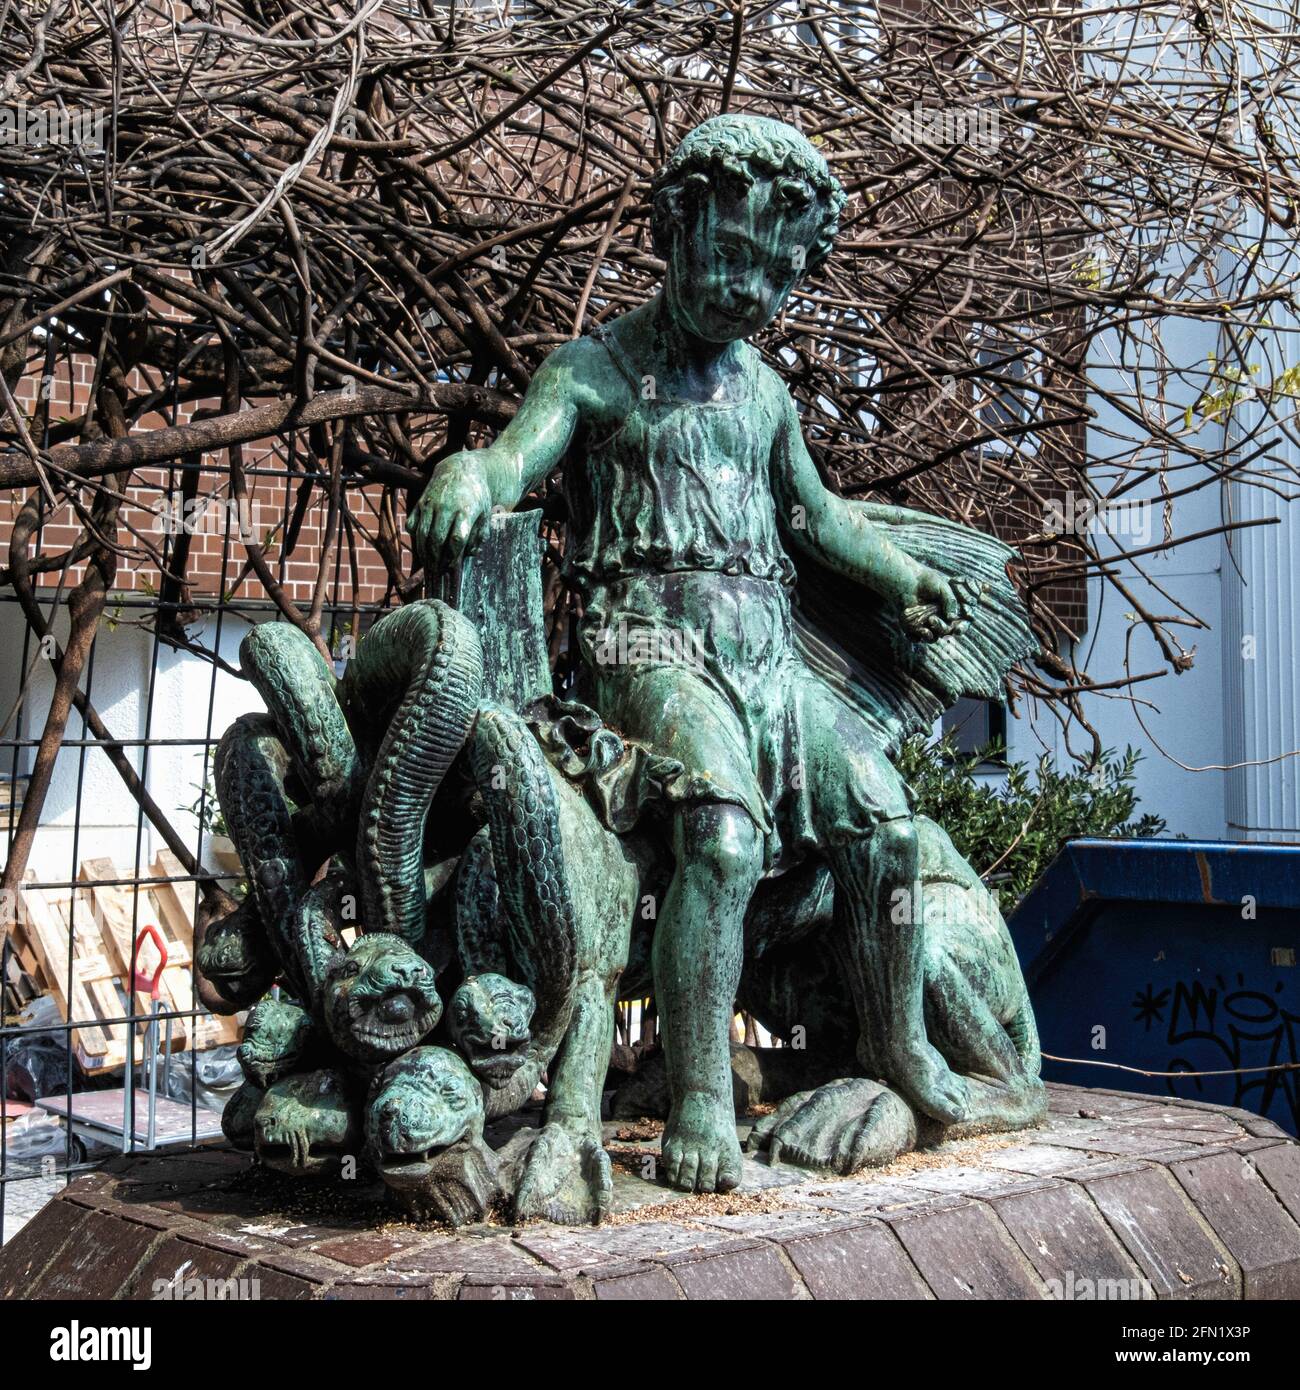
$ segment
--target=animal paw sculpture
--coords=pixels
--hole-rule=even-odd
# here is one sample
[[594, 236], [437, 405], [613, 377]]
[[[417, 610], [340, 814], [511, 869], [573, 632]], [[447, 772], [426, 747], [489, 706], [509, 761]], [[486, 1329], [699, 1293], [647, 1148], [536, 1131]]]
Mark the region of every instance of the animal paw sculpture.
[[766, 1151], [773, 1165], [784, 1162], [817, 1171], [829, 1171], [846, 1175], [867, 1167], [885, 1164], [917, 1145], [918, 1123], [915, 1112], [905, 1101], [880, 1082], [852, 1076], [788, 1098], [756, 1124], [746, 1144], [751, 1151]]
[[584, 1131], [584, 1127], [552, 1120], [538, 1132], [521, 1159], [514, 1189], [513, 1214], [517, 1221], [543, 1219], [566, 1225], [598, 1224], [610, 1211], [613, 1197], [612, 1164], [599, 1139]]

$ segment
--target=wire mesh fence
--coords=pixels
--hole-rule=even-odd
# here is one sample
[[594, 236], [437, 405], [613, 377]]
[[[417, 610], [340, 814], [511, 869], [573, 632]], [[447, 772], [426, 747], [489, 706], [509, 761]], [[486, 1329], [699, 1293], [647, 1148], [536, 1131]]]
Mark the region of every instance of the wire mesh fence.
[[[194, 971], [193, 924], [205, 891], [219, 884], [238, 892], [238, 868], [225, 837], [211, 782], [212, 754], [232, 714], [251, 702], [238, 676], [238, 644], [244, 630], [277, 612], [255, 575], [250, 582], [242, 543], [252, 521], [280, 538], [274, 563], [279, 583], [292, 586], [308, 552], [314, 581], [323, 570], [322, 622], [342, 662], [348, 642], [384, 603], [384, 592], [345, 562], [343, 545], [322, 565], [315, 517], [294, 514], [305, 466], [295, 438], [265, 447], [247, 474], [255, 506], [231, 507], [229, 461], [194, 456], [133, 477], [123, 514], [127, 526], [156, 545], [161, 589], [129, 574], [89, 645], [77, 701], [58, 746], [42, 817], [30, 838], [26, 876], [4, 906], [9, 923], [2, 956], [5, 1007], [0, 1043], [0, 1240], [10, 1235], [31, 1204], [113, 1150], [196, 1143], [220, 1132], [217, 1108], [235, 1080], [235, 1021], [216, 1019], [203, 1008]], [[29, 620], [16, 589], [0, 589], [6, 716], [0, 747], [7, 797], [6, 859], [14, 853], [26, 780], [32, 771], [57, 682], [52, 667], [69, 627], [70, 565], [32, 585], [46, 624], [44, 633]], [[38, 555], [69, 509], [38, 496], [34, 541]], [[190, 568], [176, 552], [198, 545], [206, 552]], [[179, 573], [189, 582], [168, 592], [167, 577]], [[295, 526], [297, 545], [282, 543]]]

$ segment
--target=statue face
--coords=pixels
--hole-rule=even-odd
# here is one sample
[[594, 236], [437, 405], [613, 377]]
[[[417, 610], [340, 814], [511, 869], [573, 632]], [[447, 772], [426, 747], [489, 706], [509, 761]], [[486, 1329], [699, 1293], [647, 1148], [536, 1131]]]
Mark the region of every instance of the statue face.
[[385, 932], [359, 937], [345, 956], [339, 956], [331, 966], [322, 1001], [326, 1025], [333, 1043], [352, 1058], [367, 1062], [380, 1062], [396, 1056], [420, 1042], [437, 1024], [443, 1012], [432, 969], [404, 940]]
[[228, 915], [210, 925], [197, 952], [197, 968], [227, 999], [244, 1006], [252, 1005], [271, 987], [279, 968], [267, 943], [251, 896]]
[[248, 1015], [243, 1038], [237, 1050], [237, 1057], [247, 1079], [264, 1090], [284, 1076], [294, 1071], [310, 1040], [312, 1025], [311, 1017], [305, 1010], [289, 1002], [268, 997], [261, 1000]]
[[735, 179], [727, 186], [713, 186], [701, 201], [693, 226], [683, 225], [675, 237], [666, 283], [666, 300], [675, 318], [691, 335], [716, 344], [749, 338], [777, 316], [805, 266], [808, 251], [820, 230], [820, 216], [814, 202], [798, 205], [804, 185], [792, 180], [758, 177], [746, 189]]
[[345, 1154], [356, 1153], [362, 1140], [359, 1115], [351, 1085], [345, 1074], [328, 1068], [287, 1077], [270, 1086], [260, 1102], [254, 1120], [254, 1148], [264, 1164], [292, 1175], [336, 1172]]
[[526, 1060], [531, 1036], [529, 1026], [535, 1007], [535, 1000], [531, 990], [500, 975], [484, 974], [466, 979], [452, 998], [450, 1009], [450, 1026], [453, 1036], [475, 1075], [493, 1090], [503, 1087]]
[[412, 1050], [388, 1067], [375, 1082], [366, 1117], [366, 1131], [371, 1150], [379, 1162], [385, 1181], [399, 1187], [416, 1185], [428, 1176], [430, 1159], [467, 1136], [481, 1137], [485, 1112], [481, 1088], [459, 1056], [441, 1047], [423, 1046]]

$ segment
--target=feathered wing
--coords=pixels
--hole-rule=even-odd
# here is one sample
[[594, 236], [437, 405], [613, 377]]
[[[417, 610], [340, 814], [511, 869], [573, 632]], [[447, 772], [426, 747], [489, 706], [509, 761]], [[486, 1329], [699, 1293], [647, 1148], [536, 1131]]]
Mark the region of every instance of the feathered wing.
[[891, 756], [909, 734], [929, 731], [940, 714], [962, 696], [996, 699], [1009, 668], [1038, 648], [1026, 612], [1007, 575], [1006, 565], [1016, 552], [992, 536], [944, 518], [904, 508], [864, 502], [853, 502], [895, 545], [915, 559], [969, 585], [979, 599], [965, 606], [965, 623], [958, 632], [929, 644], [910, 641], [902, 631], [898, 613], [864, 587], [835, 573], [807, 555], [795, 554], [798, 578], [795, 612], [797, 641], [804, 658], [822, 678], [849, 701], [878, 733]]

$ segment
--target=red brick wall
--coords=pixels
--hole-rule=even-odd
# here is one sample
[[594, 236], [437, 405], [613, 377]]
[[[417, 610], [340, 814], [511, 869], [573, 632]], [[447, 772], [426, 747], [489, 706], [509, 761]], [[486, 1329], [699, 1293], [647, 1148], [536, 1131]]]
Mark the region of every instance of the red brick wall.
[[[286, 451], [250, 444], [243, 450], [253, 534], [263, 541], [277, 527], [266, 548], [268, 562], [295, 604], [310, 605], [314, 594], [326, 518], [325, 490], [316, 488], [291, 554], [284, 555], [281, 542], [295, 503], [302, 472], [291, 475], [286, 499]], [[186, 570], [191, 598], [261, 600], [267, 598], [258, 577], [248, 570], [230, 506], [226, 454], [221, 451], [205, 455], [196, 493], [199, 500], [212, 499], [194, 527]], [[167, 539], [161, 514], [169, 499], [181, 515], [181, 468], [152, 467], [135, 470], [128, 495], [133, 500], [121, 512], [119, 542], [136, 553], [120, 557], [115, 588], [127, 594], [156, 595], [161, 584], [157, 559], [144, 550], [132, 528], [161, 555]], [[376, 510], [381, 487], [348, 490], [347, 499], [355, 525], [359, 585], [354, 596], [347, 547], [341, 542], [325, 576], [326, 602], [369, 607], [385, 602], [388, 574], [369, 539], [378, 529]], [[62, 361], [49, 384], [51, 421], [57, 422], [84, 412], [93, 363], [87, 358], [75, 358], [71, 369]], [[1087, 628], [1086, 585], [1081, 575], [1044, 587], [1039, 595], [1063, 629], [1077, 639]], [[42, 553], [55, 553], [75, 543], [82, 530], [69, 503], [44, 525]], [[11, 523], [27, 493], [0, 493], [0, 564], [5, 560]], [[33, 415], [42, 383], [37, 375], [23, 378], [16, 397]], [[1026, 522], [1008, 513], [998, 532], [1013, 545], [1026, 536]], [[215, 400], [178, 408], [179, 423], [215, 408]], [[1061, 486], [1041, 479], [1037, 487], [1045, 498], [1064, 497]], [[1083, 433], [1061, 444], [1083, 458]], [[164, 427], [172, 421], [156, 415], [141, 422], [144, 428]], [[39, 577], [47, 589], [60, 582], [57, 571]], [[68, 589], [81, 577], [75, 566], [64, 581]], [[144, 381], [135, 379], [132, 389], [148, 389]], [[259, 476], [258, 469], [274, 469], [274, 476]], [[1063, 544], [1055, 552], [1059, 558], [1068, 554]], [[224, 533], [230, 525], [229, 548]]]
[[[244, 447], [244, 464], [248, 477], [248, 516], [254, 536], [265, 541], [269, 529], [279, 528], [267, 547], [267, 560], [295, 603], [310, 604], [315, 588], [327, 511], [324, 488], [316, 488], [291, 554], [282, 554], [283, 533], [293, 512], [301, 472], [292, 476], [286, 501], [286, 452], [253, 445]], [[192, 535], [187, 571], [193, 597], [217, 598], [223, 591], [223, 553], [227, 553], [224, 586], [227, 598], [265, 598], [255, 574], [240, 579], [246, 559], [230, 504], [226, 454], [221, 451], [204, 455], [195, 498], [208, 506], [200, 513], [189, 512]], [[119, 556], [115, 588], [128, 593], [157, 594], [160, 584], [159, 556], [167, 544], [169, 496], [177, 522], [184, 519], [180, 468], [138, 468], [132, 475], [128, 503], [120, 514], [119, 543], [137, 553]], [[377, 530], [376, 508], [382, 488], [348, 490], [347, 499], [355, 525], [359, 585], [355, 600], [363, 606], [382, 603], [388, 579], [381, 559], [366, 538]], [[48, 384], [51, 423], [77, 417], [85, 410], [93, 365], [89, 358], [74, 358], [71, 365], [61, 360]], [[70, 502], [46, 521], [40, 543], [43, 555], [65, 550], [80, 537], [81, 527]], [[341, 564], [330, 563], [326, 577], [327, 598], [345, 603], [354, 601], [347, 545], [340, 544]], [[7, 549], [12, 521], [29, 493], [11, 491], [0, 495], [0, 561]], [[15, 397], [34, 420], [42, 381], [37, 374], [22, 379]], [[216, 401], [179, 406], [176, 424], [215, 409]], [[154, 415], [143, 420], [141, 428], [159, 428], [174, 422]], [[58, 571], [38, 577], [44, 588], [58, 586]], [[64, 584], [68, 589], [82, 576], [80, 567], [71, 568]], [[148, 389], [150, 384], [133, 376], [131, 389]], [[259, 469], [274, 469], [276, 476], [259, 476]], [[83, 504], [90, 502], [90, 489], [83, 492]], [[228, 554], [225, 533], [230, 524]]]

